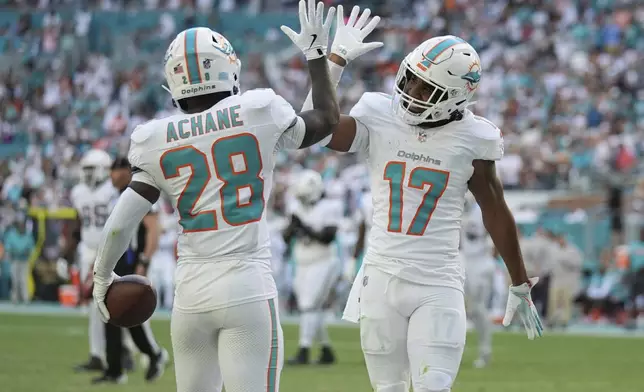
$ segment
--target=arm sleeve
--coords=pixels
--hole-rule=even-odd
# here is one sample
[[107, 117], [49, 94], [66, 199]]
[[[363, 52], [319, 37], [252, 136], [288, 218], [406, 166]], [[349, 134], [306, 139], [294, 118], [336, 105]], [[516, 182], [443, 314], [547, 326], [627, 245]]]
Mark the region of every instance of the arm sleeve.
[[140, 223], [146, 214], [150, 211], [151, 203], [132, 189], [128, 188], [122, 193], [103, 229], [102, 236], [97, 254], [97, 258], [94, 267], [94, 279], [97, 281], [107, 282], [110, 278], [113, 270], [121, 256], [126, 251], [131, 239], [137, 230]]
[[500, 130], [496, 127], [490, 130], [486, 133], [491, 137], [481, 140], [480, 147], [480, 155], [479, 159], [483, 160], [496, 161], [501, 160], [504, 154], [504, 141]]
[[281, 133], [276, 144], [276, 151], [284, 149], [289, 150], [297, 149], [300, 147], [306, 131], [304, 122], [295, 112], [291, 105], [281, 96], [273, 94], [273, 98], [270, 103], [270, 109], [271, 117]]
[[350, 153], [361, 152], [367, 152], [369, 147], [369, 142], [370, 132], [369, 125], [373, 126], [378, 121], [377, 116], [377, 109], [375, 109], [372, 102], [376, 94], [365, 93], [351, 110], [349, 115], [353, 117], [356, 123], [356, 134], [349, 150]]
[[[139, 182], [147, 184], [157, 189], [160, 189], [158, 185], [157, 186], [152, 175], [142, 170], [135, 167], [132, 171], [133, 171], [133, 175], [132, 176], [131, 181], [135, 182]], [[139, 169], [137, 170], [134, 169]]]
[[143, 160], [144, 150], [142, 143], [136, 141], [133, 134], [131, 140], [130, 148], [128, 154], [128, 159], [132, 167], [132, 176], [131, 181], [144, 183], [157, 189], [161, 189], [156, 183], [152, 175], [144, 170], [145, 165]]
[[276, 150], [294, 150], [299, 148], [302, 144], [306, 131], [306, 126], [303, 119], [298, 116], [294, 120], [293, 125], [283, 132], [279, 138], [276, 146]]
[[352, 144], [348, 152], [352, 153], [359, 152], [367, 152], [369, 145], [369, 132], [367, 127], [361, 122], [357, 119], [355, 119], [356, 125], [356, 133]]

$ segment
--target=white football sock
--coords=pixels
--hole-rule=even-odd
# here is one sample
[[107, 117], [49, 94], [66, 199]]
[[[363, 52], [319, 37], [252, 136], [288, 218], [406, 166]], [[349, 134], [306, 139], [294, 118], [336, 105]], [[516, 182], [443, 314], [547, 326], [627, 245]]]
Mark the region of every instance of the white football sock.
[[88, 332], [89, 338], [89, 349], [91, 357], [97, 357], [104, 361], [105, 361], [105, 327], [99, 316], [99, 311], [95, 303], [92, 301], [89, 305], [89, 328]]
[[327, 324], [327, 312], [323, 310], [315, 313], [316, 315], [316, 323], [317, 329], [316, 327], [317, 332], [316, 337], [322, 346], [331, 346], [330, 338], [328, 333]]
[[309, 348], [311, 347], [316, 333], [317, 321], [315, 312], [303, 312], [300, 316], [300, 322], [299, 335], [300, 333], [299, 345], [300, 347]]

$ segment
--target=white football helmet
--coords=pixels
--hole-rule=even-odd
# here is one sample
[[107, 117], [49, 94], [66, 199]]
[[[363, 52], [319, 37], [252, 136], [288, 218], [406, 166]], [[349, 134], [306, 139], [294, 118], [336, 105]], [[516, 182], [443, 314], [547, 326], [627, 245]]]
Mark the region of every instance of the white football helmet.
[[219, 92], [229, 92], [233, 94], [239, 93], [239, 76], [241, 68], [241, 63], [229, 41], [222, 35], [206, 27], [197, 27], [180, 32], [167, 49], [164, 59], [164, 72], [168, 86], [167, 90], [176, 102], [181, 99]]
[[109, 154], [103, 150], [93, 149], [86, 153], [80, 161], [80, 165], [82, 172], [82, 181], [87, 185], [93, 188], [105, 181], [109, 176], [110, 169], [112, 164], [112, 160]]
[[462, 39], [454, 36], [441, 36], [427, 40], [405, 57], [400, 66], [396, 77], [393, 98], [393, 110], [405, 123], [412, 125], [449, 119], [455, 111], [460, 111], [464, 110], [473, 96], [481, 79], [481, 68], [479, 56], [472, 46]]
[[297, 178], [293, 186], [293, 195], [303, 203], [308, 205], [312, 205], [321, 199], [324, 191], [324, 182], [319, 172], [312, 170], [304, 170], [297, 174]]

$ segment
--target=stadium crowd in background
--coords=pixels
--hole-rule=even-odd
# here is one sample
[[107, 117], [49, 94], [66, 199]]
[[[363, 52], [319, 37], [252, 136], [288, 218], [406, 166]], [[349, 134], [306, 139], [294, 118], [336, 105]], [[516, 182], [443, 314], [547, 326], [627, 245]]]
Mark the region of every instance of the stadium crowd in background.
[[[636, 67], [644, 63], [644, 4], [636, 0], [428, 0], [422, 1], [374, 0], [367, 2], [383, 20], [372, 39], [385, 42], [384, 48], [362, 57], [346, 69], [338, 91], [343, 112], [347, 112], [365, 91], [392, 91], [395, 74], [403, 56], [427, 38], [445, 34], [459, 35], [470, 42], [481, 55], [484, 76], [473, 110], [495, 122], [503, 131], [506, 153], [496, 168], [507, 190], [561, 190], [605, 193], [621, 198], [640, 173], [638, 163], [644, 152], [644, 78]], [[289, 46], [276, 27], [291, 20], [296, 2], [271, 0], [65, 1], [4, 1], [0, 22], [0, 174], [0, 233], [7, 233], [20, 213], [19, 200], [26, 199], [29, 206], [50, 209], [69, 206], [69, 191], [78, 178], [78, 160], [91, 147], [104, 149], [115, 155], [127, 152], [130, 132], [139, 124], [174, 111], [169, 97], [161, 88], [163, 51], [171, 39], [184, 28], [204, 24], [227, 35], [243, 61], [242, 90], [269, 86], [293, 103], [303, 102], [309, 86], [305, 62]], [[337, 154], [321, 148], [282, 157], [276, 171], [276, 188], [272, 203], [279, 214], [282, 194], [291, 174], [303, 166], [323, 172], [331, 194], [345, 196], [347, 216], [352, 216], [361, 193], [369, 184], [359, 156]], [[603, 267], [593, 273], [582, 301], [589, 312], [607, 305], [598, 294], [606, 293]], [[59, 244], [55, 239], [46, 244], [43, 259], [55, 260]], [[62, 223], [47, 224], [48, 233], [63, 230]], [[3, 291], [7, 268], [1, 267], [0, 296]], [[6, 243], [2, 266], [10, 262]], [[614, 210], [622, 214], [620, 202]]]

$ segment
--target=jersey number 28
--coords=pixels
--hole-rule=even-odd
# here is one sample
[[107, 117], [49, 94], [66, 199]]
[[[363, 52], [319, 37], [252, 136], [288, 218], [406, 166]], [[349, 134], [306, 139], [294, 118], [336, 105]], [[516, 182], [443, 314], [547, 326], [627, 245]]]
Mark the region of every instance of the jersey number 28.
[[[194, 212], [194, 207], [206, 188], [213, 175], [223, 183], [219, 192], [221, 201], [222, 217], [226, 223], [232, 226], [239, 226], [260, 220], [265, 207], [265, 202], [263, 194], [264, 182], [260, 176], [263, 166], [258, 142], [254, 135], [248, 132], [218, 139], [212, 145], [210, 151], [214, 164], [214, 174], [211, 170], [206, 154], [192, 146], [184, 146], [165, 152], [159, 160], [165, 179], [177, 178], [181, 168], [190, 168], [191, 173], [178, 200], [177, 207], [180, 217], [179, 221], [185, 232], [197, 232], [218, 230], [217, 212], [213, 210]], [[246, 188], [250, 195], [247, 201], [242, 202], [239, 197], [239, 192]], [[243, 168], [235, 168], [234, 158], [243, 163]]]
[[[421, 167], [415, 167], [409, 174], [407, 184], [407, 188], [411, 188], [422, 191], [428, 186], [418, 207], [411, 223], [406, 232], [406, 235], [422, 236], [425, 231], [438, 202], [447, 187], [449, 176], [449, 172]], [[389, 183], [390, 192], [389, 195], [389, 214], [388, 231], [398, 233], [402, 233], [403, 209], [403, 197], [404, 193], [403, 189], [404, 179], [406, 175], [406, 162], [391, 161], [387, 163], [384, 172], [383, 179]]]

